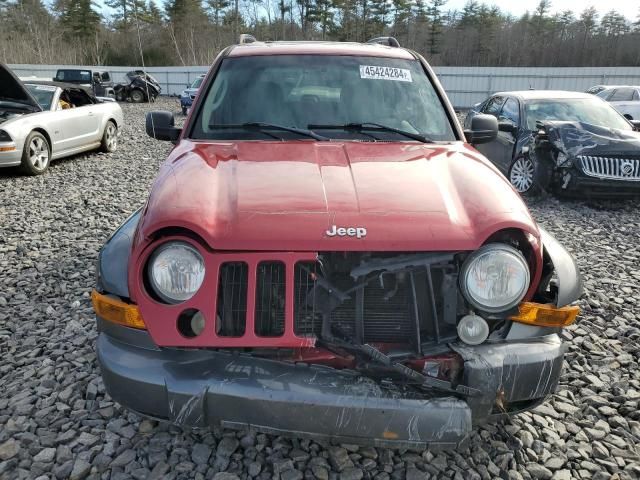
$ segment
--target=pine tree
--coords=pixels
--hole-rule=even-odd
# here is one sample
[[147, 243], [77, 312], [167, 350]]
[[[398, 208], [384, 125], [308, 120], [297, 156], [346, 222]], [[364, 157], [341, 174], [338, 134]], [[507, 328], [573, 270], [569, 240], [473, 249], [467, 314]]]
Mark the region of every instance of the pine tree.
[[214, 23], [214, 25], [219, 26], [224, 16], [224, 13], [228, 7], [229, 8], [231, 4], [230, 0], [207, 0], [207, 5], [210, 12], [211, 12]]
[[446, 0], [430, 0], [426, 9], [426, 15], [429, 21], [428, 40], [428, 54], [434, 55], [440, 52], [440, 39], [443, 29], [443, 21], [441, 9], [446, 3]]
[[72, 37], [86, 40], [94, 35], [100, 24], [101, 18], [99, 14], [94, 10], [94, 6], [91, 0], [65, 0], [60, 11], [60, 21], [64, 29], [66, 34]]

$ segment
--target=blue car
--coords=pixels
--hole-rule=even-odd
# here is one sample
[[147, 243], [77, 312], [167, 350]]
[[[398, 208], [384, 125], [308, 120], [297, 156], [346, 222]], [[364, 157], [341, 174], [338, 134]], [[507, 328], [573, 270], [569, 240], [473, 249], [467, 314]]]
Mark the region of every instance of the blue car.
[[183, 115], [186, 115], [193, 102], [200, 87], [204, 79], [205, 75], [204, 74], [198, 76], [187, 89], [183, 90], [180, 95], [180, 100], [182, 112]]

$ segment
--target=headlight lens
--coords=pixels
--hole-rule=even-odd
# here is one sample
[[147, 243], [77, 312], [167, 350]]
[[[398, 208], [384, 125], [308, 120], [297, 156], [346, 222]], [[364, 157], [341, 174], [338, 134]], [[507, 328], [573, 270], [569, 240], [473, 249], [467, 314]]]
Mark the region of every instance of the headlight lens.
[[469, 256], [463, 265], [460, 278], [462, 291], [467, 300], [478, 309], [488, 312], [500, 312], [505, 311], [519, 304], [524, 297], [529, 286], [530, 276], [528, 265], [522, 254], [514, 248], [503, 244], [488, 244]]
[[183, 302], [193, 297], [201, 287], [205, 274], [205, 267], [203, 258], [195, 248], [184, 242], [169, 242], [158, 247], [151, 257], [148, 266], [148, 272], [150, 283], [154, 291], [162, 300], [172, 304]]
[[8, 133], [3, 130], [0, 130], [0, 142], [12, 142], [12, 139]]

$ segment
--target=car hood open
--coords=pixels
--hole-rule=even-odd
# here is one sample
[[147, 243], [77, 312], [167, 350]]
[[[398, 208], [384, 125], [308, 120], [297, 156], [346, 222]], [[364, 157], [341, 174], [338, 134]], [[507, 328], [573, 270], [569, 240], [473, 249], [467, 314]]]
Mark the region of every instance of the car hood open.
[[[437, 144], [297, 141], [202, 143], [183, 140], [162, 167], [153, 187], [138, 228], [134, 248], [143, 248], [160, 230], [182, 228], [197, 233], [211, 249], [226, 250], [331, 251], [444, 251], [477, 249], [495, 231], [507, 228], [518, 228], [539, 237], [538, 230], [525, 205], [510, 185], [489, 162], [472, 149], [460, 143], [441, 145]], [[330, 235], [339, 228], [365, 228], [365, 235]]]
[[4, 64], [0, 62], [0, 100], [15, 102], [22, 104], [34, 111], [40, 111], [42, 110], [39, 104], [16, 75]]

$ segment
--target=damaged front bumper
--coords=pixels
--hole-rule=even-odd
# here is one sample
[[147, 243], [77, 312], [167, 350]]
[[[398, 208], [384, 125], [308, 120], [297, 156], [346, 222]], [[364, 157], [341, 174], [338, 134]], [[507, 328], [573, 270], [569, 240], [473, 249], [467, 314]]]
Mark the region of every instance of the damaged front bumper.
[[189, 427], [253, 428], [263, 432], [386, 446], [423, 447], [427, 445], [449, 448], [457, 445], [468, 435], [474, 426], [496, 415], [531, 407], [555, 390], [562, 366], [564, 347], [556, 334], [529, 339], [487, 344], [475, 347], [457, 345], [453, 348], [465, 359], [462, 383], [480, 390], [479, 394], [463, 398], [435, 391], [431, 394], [411, 393], [389, 387], [350, 371], [270, 360], [249, 355], [199, 349], [161, 349], [155, 346], [146, 331], [108, 324], [99, 320], [100, 333], [97, 344], [97, 354], [107, 392], [119, 403], [142, 414]]

